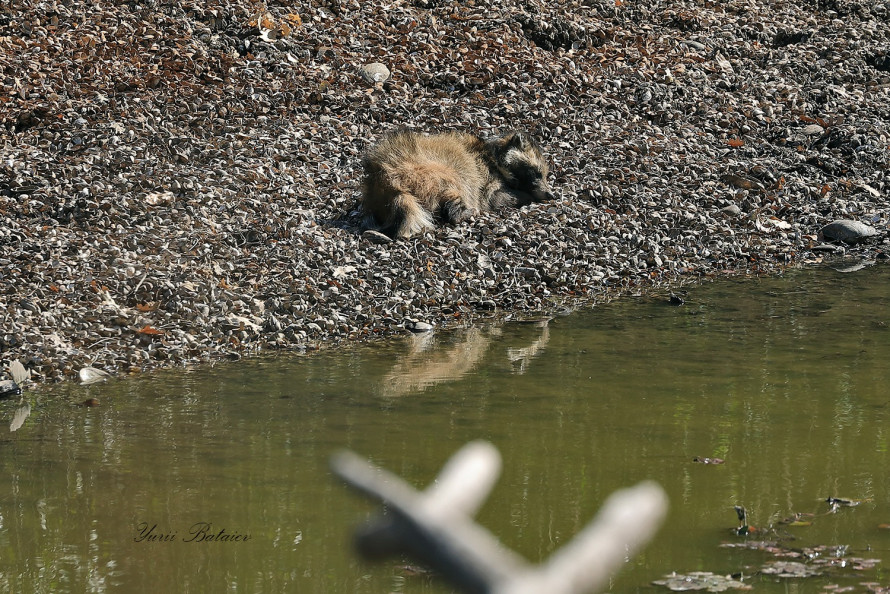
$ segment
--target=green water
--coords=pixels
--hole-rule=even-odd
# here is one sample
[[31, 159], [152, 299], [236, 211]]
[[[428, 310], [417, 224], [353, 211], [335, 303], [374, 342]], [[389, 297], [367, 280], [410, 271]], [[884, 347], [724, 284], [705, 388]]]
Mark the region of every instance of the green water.
[[[419, 486], [427, 486], [450, 455], [468, 441], [484, 437], [504, 455], [503, 473], [477, 519], [505, 543], [535, 562], [545, 558], [582, 528], [611, 491], [650, 478], [662, 484], [670, 498], [669, 516], [652, 545], [626, 565], [612, 585], [613, 592], [668, 592], [649, 583], [670, 571], [752, 572], [773, 558], [765, 552], [720, 548], [723, 542], [745, 542], [730, 531], [738, 524], [733, 505], [746, 505], [751, 523], [764, 528], [795, 512], [815, 512], [811, 526], [779, 526], [765, 537], [795, 537], [786, 546], [849, 545], [848, 555], [882, 559], [875, 569], [820, 578], [781, 580], [753, 575], [749, 581], [758, 592], [823, 592], [824, 586], [890, 585], [890, 531], [878, 527], [890, 521], [890, 418], [890, 269], [885, 264], [845, 275], [830, 269], [796, 271], [781, 278], [721, 281], [686, 289], [685, 306], [669, 306], [661, 299], [628, 299], [539, 325], [522, 323], [439, 336], [429, 343], [402, 341], [307, 357], [281, 357], [232, 363], [190, 372], [171, 371], [90, 386], [67, 386], [32, 398], [32, 414], [15, 433], [6, 427], [20, 403], [0, 401], [0, 591], [255, 592], [345, 593], [450, 591], [427, 575], [410, 572], [403, 558], [371, 566], [357, 559], [349, 547], [350, 528], [377, 510], [330, 476], [326, 458], [337, 449], [348, 447]], [[859, 506], [828, 514], [828, 496], [864, 500]], [[694, 456], [725, 458], [724, 465], [708, 466], [692, 462]], [[240, 540], [201, 539], [222, 529]], [[202, 521], [211, 525], [190, 542], [190, 530]], [[140, 525], [160, 539], [139, 541]], [[99, 407], [75, 406], [89, 397], [99, 399]]]

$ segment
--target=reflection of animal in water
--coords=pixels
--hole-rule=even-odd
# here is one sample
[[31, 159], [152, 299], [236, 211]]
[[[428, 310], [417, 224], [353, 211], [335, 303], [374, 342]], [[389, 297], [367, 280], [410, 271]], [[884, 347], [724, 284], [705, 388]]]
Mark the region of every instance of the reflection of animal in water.
[[475, 368], [488, 350], [493, 335], [500, 335], [500, 329], [494, 329], [490, 332], [484, 332], [477, 328], [470, 328], [462, 339], [454, 344], [435, 348], [436, 341], [433, 332], [412, 336], [412, 351], [403, 359], [399, 361], [383, 379], [383, 393], [387, 396], [398, 396], [421, 391], [436, 384], [459, 379]]
[[[422, 391], [432, 386], [446, 382], [459, 380], [476, 368], [490, 349], [491, 343], [503, 334], [500, 327], [493, 327], [487, 330], [476, 328], [470, 328], [454, 342], [439, 344], [433, 332], [411, 336], [411, 351], [395, 364], [382, 380], [381, 388], [383, 395], [393, 397]], [[531, 362], [544, 348], [549, 340], [549, 329], [546, 321], [540, 323], [542, 331], [539, 337], [525, 348], [507, 348], [507, 356], [512, 365], [518, 363], [520, 369], [513, 368], [514, 372], [523, 373]]]
[[543, 350], [549, 341], [550, 336], [548, 322], [550, 321], [546, 319], [536, 324], [543, 329], [538, 339], [526, 347], [520, 348], [507, 348], [507, 356], [513, 366], [513, 371], [520, 374], [525, 372], [532, 359], [538, 355], [539, 351]]

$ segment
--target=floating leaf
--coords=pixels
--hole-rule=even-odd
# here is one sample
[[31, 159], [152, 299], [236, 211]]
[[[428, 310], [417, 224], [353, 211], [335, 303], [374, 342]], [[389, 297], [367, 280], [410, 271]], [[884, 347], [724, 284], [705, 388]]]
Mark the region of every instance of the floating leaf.
[[759, 541], [747, 540], [743, 542], [739, 542], [723, 543], [719, 545], [722, 548], [733, 548], [764, 551], [776, 555], [784, 554], [787, 550], [776, 542], [774, 541]]
[[717, 575], [711, 572], [693, 572], [686, 574], [673, 573], [660, 580], [653, 581], [652, 584], [663, 586], [673, 591], [695, 591], [722, 592], [730, 589], [743, 590], [748, 590], [752, 587], [730, 576]]
[[[718, 458], [700, 457], [694, 457], [692, 462], [708, 465], [720, 465], [726, 462], [722, 459]], [[672, 294], [672, 298], [674, 297]]]
[[830, 585], [823, 586], [823, 590], [834, 594], [838, 594], [848, 592], [854, 592], [857, 590], [855, 586], [840, 586], [836, 584], [828, 584]]
[[822, 575], [822, 571], [816, 568], [800, 562], [794, 561], [780, 561], [782, 560], [768, 563], [762, 567], [760, 571], [765, 574], [786, 578], [799, 578], [812, 577]]
[[850, 569], [856, 571], [862, 571], [874, 568], [882, 560], [873, 558], [849, 557], [846, 556], [848, 546], [828, 546], [823, 545], [815, 547], [803, 549], [804, 555], [811, 560], [810, 564], [827, 569]]
[[814, 514], [808, 513], [796, 513], [779, 521], [780, 524], [791, 526], [807, 526], [812, 525], [812, 521], [810, 519], [814, 517]]
[[816, 516], [814, 514], [798, 512], [787, 517], [779, 521], [780, 524], [787, 524], [794, 525], [795, 522], [806, 522], [809, 524], [813, 524], [804, 518], [808, 518], [811, 519]]

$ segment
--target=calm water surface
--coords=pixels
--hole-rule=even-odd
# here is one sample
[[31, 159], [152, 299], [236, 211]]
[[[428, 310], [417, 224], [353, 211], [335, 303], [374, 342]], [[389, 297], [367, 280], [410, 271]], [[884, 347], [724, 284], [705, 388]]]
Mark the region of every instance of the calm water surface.
[[[670, 496], [669, 518], [645, 553], [630, 561], [612, 585], [613, 592], [668, 592], [649, 583], [672, 571], [751, 572], [774, 558], [761, 551], [720, 548], [720, 543], [745, 541], [730, 532], [737, 524], [733, 505], [745, 505], [752, 523], [765, 529], [793, 513], [816, 513], [811, 526], [779, 526], [766, 536], [796, 538], [786, 546], [849, 545], [848, 555], [882, 559], [876, 569], [821, 578], [778, 580], [755, 576], [749, 582], [760, 592], [823, 592], [825, 586], [890, 585], [890, 531], [878, 527], [890, 521], [890, 390], [890, 267], [884, 265], [845, 275], [830, 269], [796, 271], [780, 279], [726, 280], [687, 289], [681, 308], [656, 300], [627, 300], [551, 321], [549, 325], [517, 324], [305, 357], [253, 360], [190, 372], [164, 372], [92, 386], [66, 386], [31, 398], [33, 414], [13, 433], [7, 427], [20, 403], [7, 399], [0, 407], [0, 591], [252, 592], [357, 593], [450, 591], [428, 576], [407, 571], [405, 559], [370, 566], [356, 559], [349, 548], [350, 528], [377, 509], [346, 490], [328, 471], [327, 457], [345, 446], [424, 487], [448, 457], [467, 441], [484, 437], [504, 454], [504, 471], [478, 521], [527, 558], [540, 562], [581, 529], [611, 491], [650, 478], [662, 484]], [[864, 500], [859, 506], [828, 513], [827, 496]], [[250, 540], [218, 542], [201, 537], [220, 532]], [[692, 462], [694, 457], [719, 457], [727, 463], [710, 467]], [[74, 406], [89, 397], [101, 401], [96, 408]], [[149, 532], [159, 540], [138, 539]]]

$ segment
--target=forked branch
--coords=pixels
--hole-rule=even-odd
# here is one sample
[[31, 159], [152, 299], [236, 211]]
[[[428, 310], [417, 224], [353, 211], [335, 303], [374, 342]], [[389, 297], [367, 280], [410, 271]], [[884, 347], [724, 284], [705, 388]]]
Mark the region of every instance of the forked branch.
[[532, 566], [473, 520], [473, 516], [487, 497], [500, 471], [500, 455], [488, 442], [476, 441], [466, 445], [450, 459], [432, 486], [420, 493], [397, 476], [375, 466], [351, 452], [339, 453], [332, 458], [332, 469], [351, 486], [384, 504], [388, 514], [366, 524], [356, 534], [357, 548], [366, 558], [375, 559], [398, 553], [406, 553], [440, 573], [445, 578], [468, 593], [491, 594], [519, 594], [547, 592], [553, 594], [580, 594], [601, 589], [626, 560], [651, 539], [667, 512], [667, 498], [661, 487], [651, 481], [612, 493], [596, 516], [575, 538], [540, 565]]

